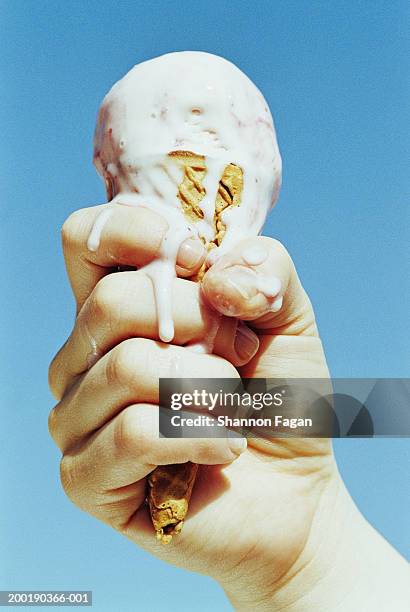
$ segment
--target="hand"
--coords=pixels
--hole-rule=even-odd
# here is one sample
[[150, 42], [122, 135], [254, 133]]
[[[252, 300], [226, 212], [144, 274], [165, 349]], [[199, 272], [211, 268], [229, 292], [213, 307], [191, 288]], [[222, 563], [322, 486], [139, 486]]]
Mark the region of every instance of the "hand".
[[[87, 253], [86, 240], [95, 215], [94, 208], [76, 213], [64, 227], [63, 236], [67, 268], [77, 301], [77, 319], [72, 334], [50, 366], [50, 384], [59, 402], [50, 415], [50, 430], [63, 455], [61, 466], [62, 482], [67, 494], [78, 506], [107, 523], [138, 544], [169, 562], [211, 575], [223, 585], [236, 607], [244, 609], [274, 609], [285, 600], [296, 609], [317, 609], [297, 606], [297, 600], [306, 596], [312, 568], [326, 576], [333, 566], [326, 539], [333, 546], [339, 532], [357, 521], [339, 479], [328, 440], [271, 440], [264, 443], [253, 441], [245, 452], [230, 447], [227, 440], [158, 440], [158, 378], [174, 374], [177, 361], [179, 377], [237, 377], [234, 362], [245, 376], [325, 376], [327, 370], [311, 307], [287, 253], [279, 243], [262, 237], [240, 246], [224, 257], [207, 273], [203, 287], [207, 299], [223, 313], [250, 320], [260, 339], [247, 331], [243, 342], [236, 320], [224, 316], [215, 345], [217, 355], [198, 355], [181, 346], [168, 346], [156, 341], [157, 321], [152, 289], [143, 272], [132, 271], [106, 275], [117, 265], [140, 265], [155, 256], [166, 228], [149, 210], [125, 208], [120, 213], [130, 217], [106, 226], [98, 253]], [[156, 465], [190, 460], [202, 464], [191, 501], [190, 512], [182, 533], [171, 547], [164, 548], [155, 541], [144, 501], [146, 476]], [[243, 265], [242, 252], [257, 244], [267, 250], [267, 257], [255, 272], [279, 277], [283, 304], [276, 312], [269, 311], [274, 301], [256, 293], [250, 298], [225, 280], [234, 274], [226, 268]], [[207, 332], [207, 321], [200, 306], [198, 285], [178, 278], [174, 285], [175, 344], [201, 339]], [[154, 241], [151, 234], [161, 228]], [[247, 355], [236, 349], [241, 344]]]

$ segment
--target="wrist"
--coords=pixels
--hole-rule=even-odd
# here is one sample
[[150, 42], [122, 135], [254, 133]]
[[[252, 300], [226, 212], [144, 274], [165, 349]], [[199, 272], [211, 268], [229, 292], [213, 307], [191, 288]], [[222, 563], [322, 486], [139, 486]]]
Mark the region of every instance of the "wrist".
[[400, 612], [407, 610], [410, 599], [410, 575], [408, 565], [367, 522], [356, 507], [339, 476], [337, 474], [322, 493], [308, 539], [303, 551], [287, 573], [278, 580], [271, 581], [272, 572], [268, 566], [262, 569], [263, 575], [250, 577], [241, 583], [231, 582], [222, 585], [235, 610], [303, 612], [325, 610], [329, 612], [355, 612], [368, 610], [374, 612], [393, 610]]

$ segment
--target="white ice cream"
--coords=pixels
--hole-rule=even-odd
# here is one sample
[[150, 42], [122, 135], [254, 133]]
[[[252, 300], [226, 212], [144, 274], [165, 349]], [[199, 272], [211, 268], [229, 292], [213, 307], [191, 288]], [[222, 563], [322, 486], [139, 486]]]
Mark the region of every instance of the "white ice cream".
[[[175, 262], [180, 244], [190, 235], [200, 234], [210, 241], [215, 236], [213, 223], [217, 190], [224, 168], [232, 162], [242, 169], [244, 182], [240, 205], [222, 212], [222, 219], [226, 227], [223, 245], [212, 252], [214, 258], [245, 237], [259, 234], [269, 211], [277, 199], [281, 181], [281, 162], [272, 119], [267, 103], [258, 89], [237, 67], [223, 58], [202, 52], [179, 52], [165, 55], [139, 64], [114, 85], [103, 101], [99, 113], [95, 136], [94, 162], [98, 171], [104, 179], [109, 196], [115, 204], [142, 205], [156, 211], [167, 219], [170, 228], [163, 242], [160, 257], [143, 268], [154, 284], [162, 340], [171, 341], [174, 336], [170, 295], [172, 280], [175, 276]], [[184, 172], [168, 154], [173, 151], [191, 151], [205, 156], [207, 171], [203, 184], [207, 192], [201, 203], [205, 218], [190, 225], [182, 211], [177, 194]], [[104, 210], [91, 232], [89, 246], [90, 250], [97, 250], [102, 229], [111, 214]]]

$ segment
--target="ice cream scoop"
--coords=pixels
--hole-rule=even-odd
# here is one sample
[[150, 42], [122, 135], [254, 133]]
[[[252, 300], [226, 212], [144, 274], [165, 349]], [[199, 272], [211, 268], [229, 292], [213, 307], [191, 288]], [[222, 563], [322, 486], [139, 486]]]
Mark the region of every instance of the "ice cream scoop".
[[[262, 94], [247, 76], [229, 61], [208, 53], [188, 51], [168, 54], [136, 65], [107, 94], [100, 108], [95, 134], [94, 163], [105, 182], [110, 205], [98, 217], [90, 235], [88, 245], [91, 250], [98, 250], [101, 231], [118, 205], [134, 205], [147, 207], [159, 213], [167, 220], [169, 228], [157, 258], [142, 268], [151, 279], [154, 287], [159, 325], [159, 337], [165, 342], [172, 341], [174, 334], [171, 299], [171, 290], [178, 250], [182, 242], [189, 236], [197, 236], [209, 247], [208, 266], [241, 239], [259, 234], [269, 211], [276, 202], [281, 182], [281, 161], [271, 114]], [[149, 477], [151, 513], [158, 538], [168, 542], [173, 534], [179, 532], [186, 514], [197, 467], [193, 463], [183, 466], [162, 466]], [[172, 492], [167, 497], [166, 482]]]
[[[269, 211], [276, 201], [281, 181], [281, 162], [272, 119], [267, 103], [257, 87], [234, 65], [221, 57], [201, 52], [179, 52], [169, 54], [138, 64], [112, 87], [104, 99], [99, 112], [95, 136], [94, 163], [105, 182], [109, 199], [114, 203], [134, 204], [152, 208], [164, 216], [169, 224], [169, 231], [163, 243], [159, 259], [145, 267], [155, 285], [161, 340], [171, 341], [173, 337], [170, 297], [171, 282], [174, 275], [177, 252], [182, 241], [191, 234], [198, 235], [208, 242], [215, 240], [215, 206], [221, 179], [226, 168], [231, 165], [241, 169], [243, 184], [240, 195], [240, 205], [224, 210], [219, 220], [224, 227], [224, 243], [211, 255], [215, 257], [241, 239], [259, 233]], [[198, 204], [196, 217], [187, 217], [178, 187], [184, 182], [187, 165], [181, 162], [181, 155], [188, 153], [203, 157], [203, 176], [200, 181], [202, 193]], [[92, 234], [91, 248], [98, 248], [98, 236], [110, 213], [104, 211]], [[195, 184], [195, 172], [190, 172], [189, 180]]]

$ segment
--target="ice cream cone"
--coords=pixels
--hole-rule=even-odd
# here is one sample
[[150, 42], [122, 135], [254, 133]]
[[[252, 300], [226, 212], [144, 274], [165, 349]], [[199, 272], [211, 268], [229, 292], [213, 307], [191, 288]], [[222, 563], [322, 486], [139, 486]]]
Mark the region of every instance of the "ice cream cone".
[[[171, 542], [172, 536], [180, 533], [188, 511], [189, 503], [199, 465], [189, 462], [184, 464], [158, 466], [150, 475], [148, 479], [148, 504], [157, 539], [165, 544]], [[204, 156], [187, 151], [177, 151], [169, 154], [184, 170], [183, 179], [178, 188], [178, 195], [184, 214], [189, 222], [194, 223], [204, 217], [200, 205], [205, 193], [203, 181], [206, 175], [206, 164]], [[243, 185], [243, 174], [241, 168], [233, 164], [229, 164], [225, 168], [221, 177], [215, 203], [214, 226], [214, 239], [208, 242], [202, 238], [208, 249], [221, 245], [225, 232], [225, 226], [221, 218], [222, 212], [231, 206], [240, 205], [240, 198]], [[192, 280], [200, 281], [205, 273], [205, 264]]]

